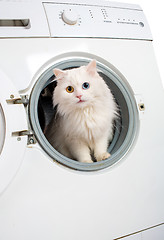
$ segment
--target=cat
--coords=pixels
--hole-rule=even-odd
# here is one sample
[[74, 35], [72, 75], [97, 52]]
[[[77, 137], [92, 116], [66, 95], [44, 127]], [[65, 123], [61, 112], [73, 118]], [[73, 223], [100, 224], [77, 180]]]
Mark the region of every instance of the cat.
[[54, 90], [53, 95], [53, 106], [57, 108], [57, 113], [46, 128], [45, 135], [52, 146], [59, 152], [69, 158], [85, 163], [93, 163], [93, 156], [96, 161], [104, 160], [110, 157], [110, 153], [107, 152], [109, 141], [111, 141], [113, 136], [113, 127], [114, 121], [117, 117], [117, 105], [111, 92], [104, 80], [99, 75], [96, 68], [96, 60], [92, 60], [88, 65], [68, 70], [62, 70], [55, 68], [53, 71], [56, 77], [57, 85]]

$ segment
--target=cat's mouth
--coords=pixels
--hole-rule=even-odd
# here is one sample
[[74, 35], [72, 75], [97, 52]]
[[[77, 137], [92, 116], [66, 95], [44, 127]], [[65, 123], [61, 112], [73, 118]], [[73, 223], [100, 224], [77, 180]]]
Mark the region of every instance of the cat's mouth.
[[81, 103], [86, 101], [81, 99], [76, 103]]

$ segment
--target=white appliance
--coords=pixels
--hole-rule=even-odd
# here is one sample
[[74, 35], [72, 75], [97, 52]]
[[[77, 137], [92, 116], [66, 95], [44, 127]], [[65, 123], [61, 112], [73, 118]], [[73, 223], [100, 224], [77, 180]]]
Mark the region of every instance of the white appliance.
[[[63, 240], [69, 239], [74, 240], [111, 240], [115, 239], [160, 240], [164, 239], [164, 177], [163, 173], [164, 165], [164, 94], [154, 55], [150, 30], [142, 9], [137, 5], [110, 2], [106, 1], [68, 0], [48, 1], [13, 0], [0, 2], [0, 166], [0, 240], [27, 240], [31, 239], [50, 240], [58, 239]], [[113, 156], [104, 161], [90, 164], [77, 162], [61, 155], [49, 144], [44, 135], [43, 130], [46, 119], [44, 95], [45, 89], [51, 87], [53, 77], [52, 68], [57, 67], [63, 69], [80, 66], [86, 64], [93, 58], [97, 60], [97, 68], [111, 89], [114, 95], [120, 110], [120, 117], [115, 124], [115, 133], [109, 149]]]

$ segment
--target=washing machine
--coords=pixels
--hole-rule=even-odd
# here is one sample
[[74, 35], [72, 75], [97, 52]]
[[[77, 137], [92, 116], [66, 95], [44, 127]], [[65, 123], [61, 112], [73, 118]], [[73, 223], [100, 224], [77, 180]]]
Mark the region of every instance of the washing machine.
[[[163, 174], [164, 164], [164, 93], [154, 54], [152, 36], [146, 18], [140, 6], [136, 5], [94, 0], [50, 0], [46, 1], [38, 0], [13, 0], [9, 1], [0, 1], [0, 126], [0, 240], [27, 240], [31, 239], [50, 240], [83, 240], [112, 240], [117, 239], [136, 240], [164, 240], [164, 178]], [[92, 59], [96, 59], [98, 72], [103, 77], [113, 94], [119, 110], [119, 116], [115, 122], [113, 138], [109, 146], [110, 158], [99, 162], [87, 163], [82, 163], [66, 157], [53, 148], [44, 135], [44, 129], [52, 117], [55, 110], [52, 106], [52, 94], [55, 84], [53, 72], [53, 68], [69, 69], [88, 64]]]

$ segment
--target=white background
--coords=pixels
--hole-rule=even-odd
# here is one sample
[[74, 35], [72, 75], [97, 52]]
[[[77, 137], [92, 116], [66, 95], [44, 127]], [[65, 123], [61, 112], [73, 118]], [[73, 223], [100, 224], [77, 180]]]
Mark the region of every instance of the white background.
[[162, 0], [117, 0], [117, 2], [122, 2], [127, 3], [136, 4], [140, 5], [143, 10], [145, 15], [147, 19], [152, 33], [154, 49], [158, 66], [162, 82], [164, 87], [164, 1]]

